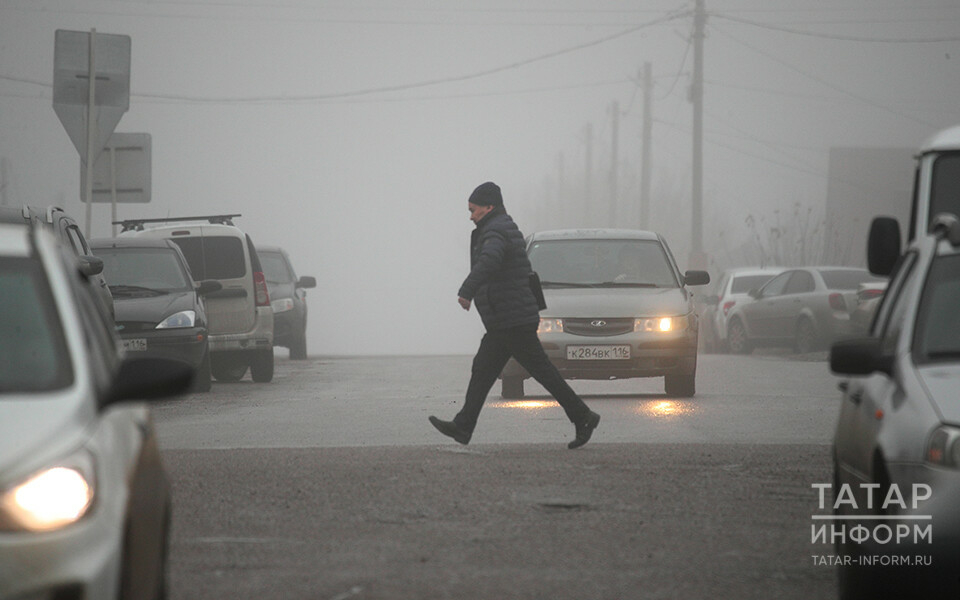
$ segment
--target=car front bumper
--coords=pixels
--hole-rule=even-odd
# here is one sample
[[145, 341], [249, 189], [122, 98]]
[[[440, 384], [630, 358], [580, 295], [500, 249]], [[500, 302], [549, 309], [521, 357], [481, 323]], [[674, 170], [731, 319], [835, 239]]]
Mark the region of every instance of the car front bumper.
[[195, 368], [199, 367], [208, 348], [208, 337], [206, 328], [192, 328], [158, 329], [121, 335], [127, 357], [136, 358], [140, 357], [173, 359], [185, 362]]
[[[566, 333], [541, 334], [541, 343], [551, 361], [565, 379], [594, 379], [599, 380], [629, 378], [654, 377], [677, 374], [692, 374], [696, 371], [698, 337], [695, 329], [689, 328], [681, 331], [668, 333], [633, 333], [598, 337], [574, 335]], [[630, 346], [630, 357], [623, 359], [585, 360], [568, 358], [567, 346]], [[503, 370], [503, 377], [515, 376], [529, 377], [529, 373], [512, 358]]]

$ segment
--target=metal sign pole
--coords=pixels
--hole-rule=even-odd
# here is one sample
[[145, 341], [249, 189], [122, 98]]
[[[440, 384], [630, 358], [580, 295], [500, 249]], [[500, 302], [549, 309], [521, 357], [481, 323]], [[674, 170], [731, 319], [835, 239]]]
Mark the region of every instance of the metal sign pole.
[[116, 165], [116, 148], [113, 144], [109, 146], [110, 154], [111, 191], [111, 210], [112, 236], [116, 237], [117, 205], [117, 188]]
[[87, 112], [87, 140], [86, 163], [86, 187], [85, 191], [86, 211], [85, 233], [87, 238], [90, 238], [91, 230], [93, 191], [93, 167], [96, 153], [94, 147], [96, 138], [95, 129], [96, 124], [94, 118], [96, 78], [95, 61], [95, 46], [96, 28], [90, 30], [89, 39], [88, 97]]

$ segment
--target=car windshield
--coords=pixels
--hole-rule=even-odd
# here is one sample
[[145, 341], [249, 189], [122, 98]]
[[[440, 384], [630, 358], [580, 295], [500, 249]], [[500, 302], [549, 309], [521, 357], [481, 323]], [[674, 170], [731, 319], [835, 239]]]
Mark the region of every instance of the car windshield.
[[960, 152], [944, 153], [936, 159], [933, 165], [930, 203], [931, 203], [929, 214], [931, 220], [940, 213], [949, 213], [960, 215]]
[[914, 342], [914, 354], [917, 362], [946, 361], [957, 362], [960, 358], [960, 313], [957, 309], [960, 304], [960, 255], [938, 258], [931, 266], [922, 295], [917, 317], [917, 329]]
[[180, 247], [186, 259], [193, 277], [197, 281], [208, 279], [238, 279], [246, 276], [246, 267], [243, 244], [240, 238], [229, 236], [196, 236], [193, 237], [172, 238]]
[[731, 287], [731, 294], [746, 294], [752, 289], [758, 289], [773, 277], [773, 274], [766, 274], [764, 275], [742, 275], [734, 277]]
[[539, 275], [544, 286], [561, 287], [680, 287], [662, 244], [655, 240], [591, 239], [564, 239], [533, 242], [529, 250], [529, 255], [533, 268]]
[[863, 282], [881, 281], [884, 279], [874, 275], [865, 270], [857, 269], [836, 269], [832, 270], [820, 270], [821, 275], [827, 288], [833, 290], [856, 290]]
[[287, 283], [295, 281], [294, 275], [290, 270], [286, 261], [281, 253], [265, 251], [258, 251], [261, 264], [266, 280], [271, 283]]
[[0, 258], [0, 301], [3, 307], [0, 311], [0, 394], [56, 390], [67, 386], [73, 381], [73, 372], [67, 353], [60, 320], [53, 304], [52, 296], [40, 265], [37, 261], [26, 258]]
[[103, 260], [104, 264], [103, 274], [114, 295], [135, 294], [141, 292], [155, 292], [162, 293], [186, 291], [194, 288], [190, 276], [185, 270], [176, 252], [171, 248], [151, 248], [121, 247], [119, 248], [100, 248], [95, 250], [95, 254]]

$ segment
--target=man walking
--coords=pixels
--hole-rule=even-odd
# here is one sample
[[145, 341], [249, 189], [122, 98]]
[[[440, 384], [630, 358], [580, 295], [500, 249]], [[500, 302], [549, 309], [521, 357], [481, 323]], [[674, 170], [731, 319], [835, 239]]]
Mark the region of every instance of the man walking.
[[571, 449], [580, 447], [588, 442], [600, 419], [597, 413], [592, 412], [561, 376], [544, 351], [537, 334], [539, 322], [539, 308], [528, 279], [532, 268], [526, 253], [523, 235], [505, 210], [500, 188], [490, 181], [477, 187], [468, 199], [469, 218], [477, 225], [471, 236], [471, 271], [460, 288], [458, 302], [467, 311], [474, 301], [486, 330], [472, 364], [472, 372], [463, 407], [452, 421], [444, 421], [434, 416], [429, 417], [430, 422], [442, 433], [462, 444], [468, 444], [488, 393], [511, 356], [558, 401], [575, 428], [575, 439], [567, 445]]

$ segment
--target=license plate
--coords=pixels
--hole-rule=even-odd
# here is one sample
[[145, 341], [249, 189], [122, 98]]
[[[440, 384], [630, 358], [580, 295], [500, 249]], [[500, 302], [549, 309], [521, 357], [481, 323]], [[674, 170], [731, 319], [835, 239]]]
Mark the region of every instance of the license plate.
[[595, 345], [591, 346], [566, 346], [567, 360], [618, 360], [629, 359], [631, 356], [629, 345]]
[[123, 346], [126, 351], [147, 351], [147, 340], [143, 338], [134, 338], [132, 339], [126, 339], [122, 340]]

